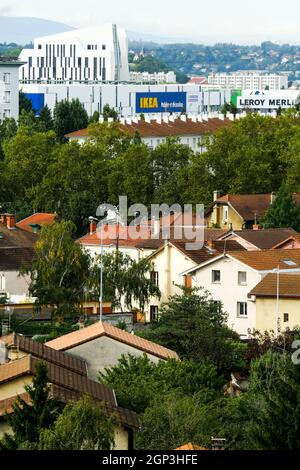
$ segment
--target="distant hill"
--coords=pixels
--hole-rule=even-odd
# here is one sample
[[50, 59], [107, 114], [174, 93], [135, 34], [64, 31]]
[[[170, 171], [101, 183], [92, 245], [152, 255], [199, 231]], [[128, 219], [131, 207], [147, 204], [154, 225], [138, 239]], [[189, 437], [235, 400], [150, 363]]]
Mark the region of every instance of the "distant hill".
[[18, 17], [0, 16], [0, 43], [16, 43], [21, 45], [25, 45], [30, 43], [37, 37], [50, 35], [72, 30], [73, 28], [67, 25], [60, 23], [43, 19], [28, 17]]

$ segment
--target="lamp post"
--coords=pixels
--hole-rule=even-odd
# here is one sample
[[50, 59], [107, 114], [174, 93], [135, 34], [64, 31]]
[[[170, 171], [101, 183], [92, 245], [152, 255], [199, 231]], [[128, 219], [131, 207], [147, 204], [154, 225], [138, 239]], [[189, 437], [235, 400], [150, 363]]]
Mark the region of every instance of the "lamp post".
[[[102, 232], [102, 228], [101, 226], [100, 237], [101, 248], [100, 257], [100, 289], [99, 300], [100, 314], [99, 321], [102, 322], [103, 316], [103, 243]], [[96, 218], [91, 216], [89, 219], [90, 223], [96, 222], [100, 222], [100, 220]]]
[[277, 269], [275, 269], [275, 272], [277, 272], [277, 277], [276, 304], [276, 337], [278, 337], [280, 332], [280, 314], [279, 309], [280, 291], [280, 268], [279, 265]]

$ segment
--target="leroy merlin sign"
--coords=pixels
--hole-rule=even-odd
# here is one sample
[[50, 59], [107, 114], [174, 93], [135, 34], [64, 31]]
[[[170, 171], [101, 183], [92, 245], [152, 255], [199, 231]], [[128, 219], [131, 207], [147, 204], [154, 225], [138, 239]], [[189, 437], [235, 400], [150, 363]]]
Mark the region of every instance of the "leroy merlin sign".
[[276, 109], [280, 108], [285, 109], [295, 106], [299, 101], [299, 91], [295, 90], [280, 90], [278, 91], [243, 91], [240, 96], [237, 96], [237, 107], [241, 109]]

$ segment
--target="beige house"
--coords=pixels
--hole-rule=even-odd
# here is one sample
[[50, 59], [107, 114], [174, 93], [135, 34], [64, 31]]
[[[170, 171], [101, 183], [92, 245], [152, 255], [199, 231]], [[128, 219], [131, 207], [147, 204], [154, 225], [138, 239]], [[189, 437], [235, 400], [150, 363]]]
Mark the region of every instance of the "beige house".
[[99, 322], [90, 326], [48, 342], [46, 345], [51, 348], [58, 351], [67, 351], [69, 355], [86, 360], [88, 376], [92, 379], [97, 380], [99, 371], [104, 372], [105, 368], [116, 366], [120, 358], [124, 355], [143, 356], [145, 353], [152, 362], [157, 363], [162, 360], [165, 361], [169, 359], [179, 359], [177, 353], [164, 347], [115, 327], [106, 322]]
[[182, 293], [181, 286], [192, 287], [190, 276], [182, 277], [182, 272], [194, 268], [200, 264], [210, 260], [216, 256], [223, 254], [225, 249], [233, 251], [238, 250], [245, 250], [240, 244], [235, 241], [218, 241], [213, 239], [225, 232], [217, 230], [205, 230], [205, 239], [207, 240], [204, 244], [203, 248], [195, 250], [188, 249], [188, 241], [178, 240], [173, 239], [165, 242], [149, 257], [155, 266], [152, 275], [160, 290], [162, 295], [160, 299], [154, 298], [150, 301], [146, 322], [156, 321], [159, 308], [163, 303], [167, 302], [170, 296], [177, 295]]
[[[208, 227], [214, 227], [215, 226], [222, 229], [235, 230], [252, 229], [253, 227], [257, 227], [260, 220], [264, 215], [271, 204], [275, 201], [276, 193], [264, 194], [233, 195], [229, 194], [222, 196], [220, 191], [215, 191], [214, 193], [212, 205], [206, 210], [206, 219]], [[300, 194], [294, 194], [294, 199], [296, 203], [300, 205]]]
[[250, 292], [249, 297], [250, 301], [253, 302], [256, 308], [256, 329], [263, 333], [266, 331], [283, 332], [287, 329], [293, 329], [300, 326], [300, 278], [299, 274], [294, 275], [290, 274], [283, 274], [279, 273], [275, 273], [269, 274]]
[[46, 363], [48, 371], [48, 377], [52, 395], [63, 404], [81, 399], [84, 394], [88, 394], [96, 401], [102, 402], [108, 416], [112, 414], [116, 415], [119, 421], [115, 429], [115, 450], [128, 450], [133, 447], [133, 431], [139, 427], [137, 415], [133, 412], [119, 407], [113, 390], [87, 377], [87, 366], [84, 360], [74, 357], [62, 352], [53, 350], [46, 346], [19, 335], [14, 334], [0, 338], [0, 439], [3, 433], [10, 431], [7, 421], [6, 415], [13, 412], [12, 406], [18, 396], [29, 402], [30, 398], [26, 392], [25, 385], [31, 384], [36, 371], [36, 367], [39, 361]]

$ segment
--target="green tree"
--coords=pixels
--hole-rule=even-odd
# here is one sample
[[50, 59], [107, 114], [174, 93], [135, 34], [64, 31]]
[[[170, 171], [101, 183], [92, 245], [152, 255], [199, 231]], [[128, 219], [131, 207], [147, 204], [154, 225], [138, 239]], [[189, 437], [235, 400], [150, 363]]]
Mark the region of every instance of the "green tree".
[[117, 111], [113, 108], [110, 107], [109, 104], [107, 104], [103, 107], [103, 111], [102, 115], [104, 119], [104, 121], [108, 121], [109, 118], [111, 118], [115, 121], [117, 121], [119, 116]]
[[263, 226], [266, 228], [286, 228], [291, 227], [298, 231], [300, 230], [300, 207], [295, 201], [287, 185], [283, 184], [280, 189], [273, 203], [269, 208], [266, 213], [262, 221]]
[[21, 113], [23, 109], [24, 110], [27, 112], [33, 111], [32, 103], [31, 101], [21, 89], [19, 92], [19, 113]]
[[267, 450], [300, 449], [299, 429], [300, 425], [300, 366], [293, 363], [290, 353], [279, 354], [270, 351], [252, 364], [250, 379], [249, 400], [250, 404], [248, 413], [249, 419], [246, 429], [248, 448], [254, 449]]
[[69, 402], [60, 415], [52, 428], [43, 430], [40, 435], [39, 449], [44, 450], [103, 450], [110, 450], [114, 448], [114, 431], [115, 427], [118, 423], [117, 417], [113, 415], [107, 417], [103, 405], [94, 401], [88, 395], [77, 402]]
[[160, 308], [158, 322], [153, 324], [151, 328], [143, 333], [144, 337], [176, 351], [182, 357], [190, 360], [199, 361], [207, 359], [213, 362], [220, 373], [227, 374], [237, 367], [239, 369], [245, 366], [245, 354], [246, 346], [239, 341], [238, 335], [229, 329], [226, 325], [227, 314], [223, 310], [222, 306], [218, 303], [214, 302], [209, 292], [200, 289], [190, 291], [184, 290], [183, 294], [170, 297], [169, 301]]
[[5, 118], [4, 120], [0, 122], [0, 162], [4, 157], [4, 153], [3, 149], [4, 141], [11, 138], [16, 134], [17, 130], [17, 125], [15, 119], [11, 118]]
[[56, 133], [59, 140], [63, 142], [65, 134], [85, 128], [88, 126], [88, 115], [82, 103], [78, 99], [74, 99], [70, 101], [65, 100], [58, 102], [55, 106], [53, 114], [53, 119], [54, 129]]
[[[146, 258], [136, 261], [118, 250], [113, 253], [108, 253], [103, 255], [104, 291], [104, 296], [106, 300], [112, 302], [113, 308], [119, 308], [123, 309], [123, 305], [131, 311], [136, 307], [143, 312], [146, 304], [152, 296], [156, 297], [160, 297], [160, 291], [151, 278], [150, 273], [153, 268], [150, 260]], [[94, 265], [94, 272], [92, 276], [93, 290], [96, 296], [99, 296], [97, 291], [99, 288], [99, 277], [100, 261], [98, 256]]]
[[158, 398], [170, 391], [174, 390], [178, 390], [186, 395], [192, 396], [201, 391], [212, 397], [216, 395], [224, 383], [222, 377], [218, 376], [216, 367], [208, 361], [195, 362], [186, 360], [180, 361], [173, 360], [161, 361], [155, 365], [146, 355], [139, 357], [130, 355], [128, 356], [123, 356], [115, 367], [105, 369], [105, 373], [100, 373], [99, 378], [100, 382], [114, 389], [120, 406], [142, 413]]
[[36, 255], [32, 264], [29, 268], [25, 268], [24, 272], [30, 274], [30, 282], [29, 291], [32, 296], [36, 298], [36, 307], [39, 308], [44, 305], [48, 305], [53, 307], [53, 315], [58, 321], [62, 322], [73, 319], [76, 314], [80, 311], [79, 307], [85, 298], [86, 288], [88, 284], [90, 264], [90, 259], [88, 255], [82, 251], [79, 244], [74, 243], [73, 236], [76, 228], [72, 222], [66, 221], [42, 227], [41, 233], [39, 239], [36, 243], [35, 248]]
[[23, 448], [23, 446], [32, 447], [36, 447], [41, 431], [52, 426], [58, 414], [58, 406], [55, 400], [50, 397], [50, 391], [48, 383], [47, 366], [41, 362], [36, 365], [36, 372], [31, 385], [25, 385], [25, 390], [29, 397], [29, 403], [19, 396], [13, 406], [13, 413], [7, 417], [8, 423], [12, 427], [13, 435], [5, 434], [0, 444], [0, 448], [13, 449]]
[[48, 131], [53, 129], [53, 123], [52, 114], [48, 106], [46, 104], [42, 109], [40, 113], [39, 119], [42, 127], [43, 127], [45, 131]]

